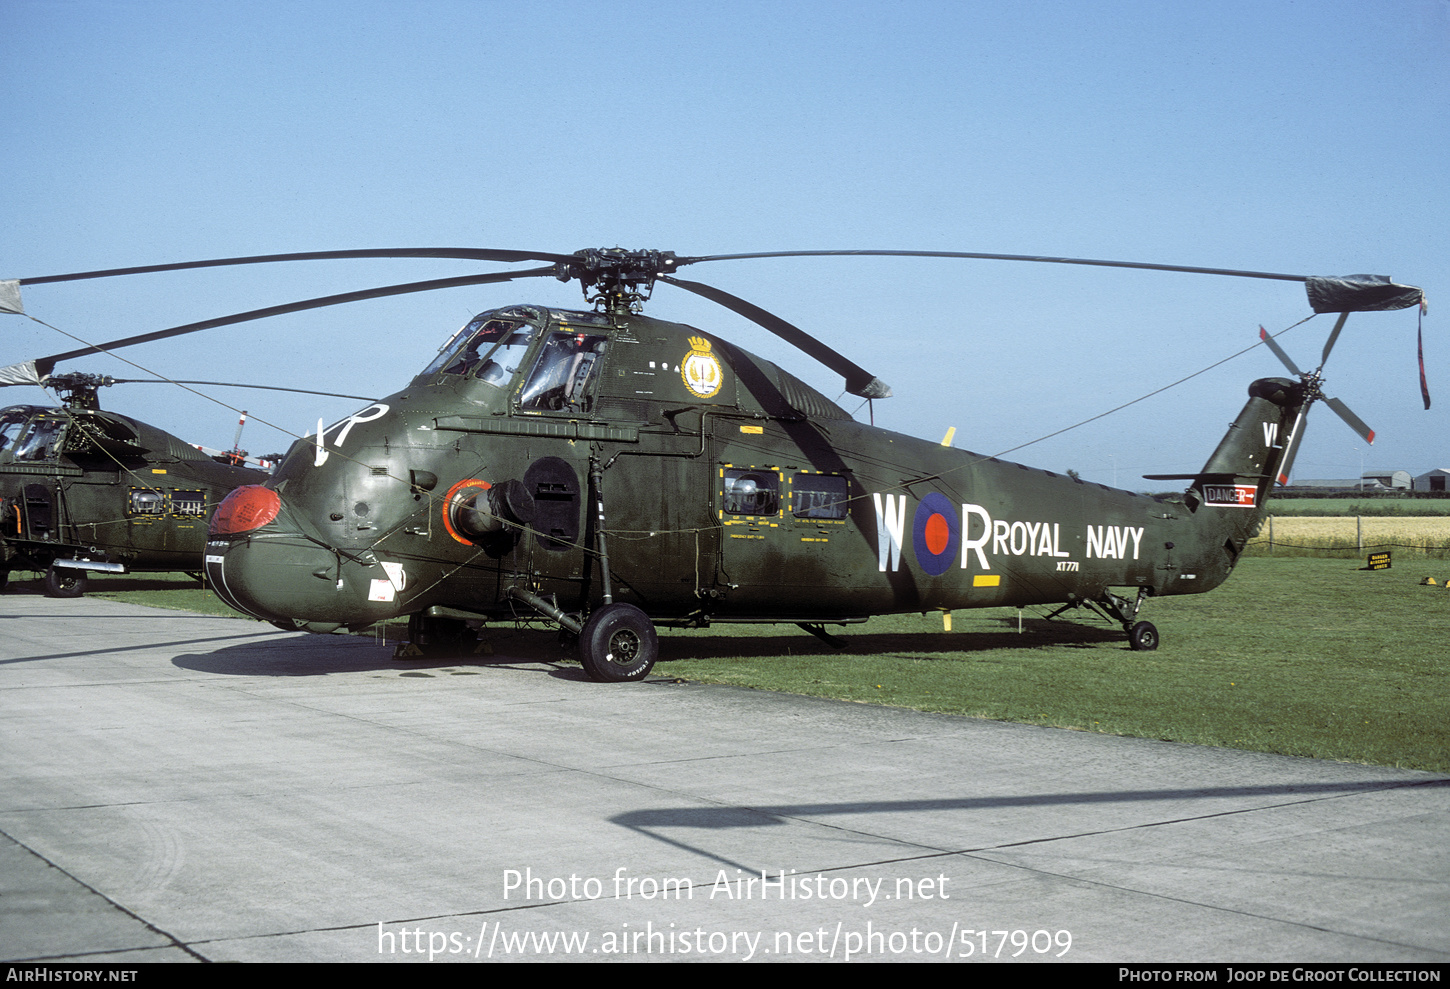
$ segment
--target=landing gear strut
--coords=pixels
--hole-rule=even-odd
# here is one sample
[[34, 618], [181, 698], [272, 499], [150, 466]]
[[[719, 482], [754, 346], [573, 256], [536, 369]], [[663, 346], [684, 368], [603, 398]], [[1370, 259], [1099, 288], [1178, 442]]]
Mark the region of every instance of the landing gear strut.
[[603, 682], [627, 682], [643, 680], [650, 672], [658, 656], [658, 639], [652, 620], [635, 605], [613, 601], [605, 529], [604, 509], [601, 490], [603, 466], [597, 456], [591, 456], [590, 478], [596, 513], [595, 544], [600, 567], [603, 603], [582, 624], [578, 616], [565, 613], [555, 602], [517, 585], [506, 588], [504, 594], [552, 621], [559, 627], [561, 644], [574, 639], [583, 668], [592, 679]]
[[399, 648], [394, 658], [400, 659], [415, 658], [411, 653], [416, 652], [416, 658], [460, 657], [469, 654], [477, 643], [477, 635], [464, 620], [431, 616], [423, 612], [409, 615], [408, 630], [409, 648]]
[[1140, 588], [1136, 600], [1132, 601], [1106, 591], [1103, 598], [1090, 603], [1107, 616], [1120, 622], [1127, 635], [1130, 648], [1135, 651], [1152, 651], [1157, 649], [1159, 642], [1159, 632], [1152, 623], [1145, 621], [1135, 621], [1137, 614], [1151, 592], [1146, 588]]

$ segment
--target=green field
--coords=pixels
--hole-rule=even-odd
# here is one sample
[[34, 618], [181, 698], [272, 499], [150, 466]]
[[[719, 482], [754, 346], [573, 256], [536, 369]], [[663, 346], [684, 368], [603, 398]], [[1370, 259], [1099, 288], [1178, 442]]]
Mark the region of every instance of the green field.
[[1450, 501], [1443, 498], [1413, 498], [1377, 497], [1355, 498], [1326, 497], [1320, 498], [1281, 498], [1275, 497], [1266, 502], [1266, 514], [1281, 516], [1363, 516], [1367, 517], [1440, 516], [1450, 515]]
[[[1143, 616], [1158, 625], [1164, 644], [1155, 653], [1131, 653], [1120, 630], [1104, 622], [1072, 624], [1025, 611], [1020, 635], [1015, 609], [956, 612], [951, 633], [943, 632], [940, 614], [884, 617], [836, 631], [849, 645], [838, 653], [794, 626], [715, 626], [700, 631], [663, 630], [655, 675], [1090, 731], [1429, 770], [1450, 771], [1450, 660], [1446, 649], [1450, 617], [1450, 560], [1398, 559], [1389, 571], [1360, 571], [1361, 561], [1302, 558], [1245, 558], [1230, 581], [1212, 593], [1150, 601]], [[157, 576], [94, 579], [92, 595], [225, 614], [229, 611], [191, 580]], [[552, 633], [499, 626], [486, 632], [498, 654], [557, 661]], [[1419, 584], [1428, 575], [1437, 586]], [[36, 585], [16, 582], [17, 591]]]

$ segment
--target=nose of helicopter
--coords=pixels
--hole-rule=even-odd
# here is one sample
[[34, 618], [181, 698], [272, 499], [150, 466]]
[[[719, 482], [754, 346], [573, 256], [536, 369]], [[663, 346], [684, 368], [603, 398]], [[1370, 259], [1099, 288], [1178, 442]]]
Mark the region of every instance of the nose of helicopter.
[[209, 525], [204, 567], [209, 584], [228, 605], [247, 615], [287, 627], [323, 632], [341, 627], [366, 625], [383, 617], [376, 596], [370, 601], [366, 589], [372, 585], [370, 570], [381, 576], [381, 569], [330, 546], [278, 492], [259, 484], [236, 488], [220, 503]]

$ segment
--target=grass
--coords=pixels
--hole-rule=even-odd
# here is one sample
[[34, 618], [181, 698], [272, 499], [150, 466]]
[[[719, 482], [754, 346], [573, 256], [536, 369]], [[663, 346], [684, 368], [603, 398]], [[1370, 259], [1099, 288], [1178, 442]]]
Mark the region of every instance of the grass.
[[1303, 516], [1312, 517], [1335, 516], [1397, 517], [1408, 516], [1444, 516], [1450, 513], [1450, 502], [1442, 498], [1410, 498], [1376, 497], [1361, 499], [1327, 498], [1271, 498], [1266, 507], [1267, 513], [1277, 516]]
[[1446, 657], [1444, 631], [1450, 622], [1450, 588], [1418, 584], [1425, 574], [1450, 579], [1450, 563], [1369, 572], [1338, 559], [1244, 559], [1231, 581], [1212, 593], [1151, 601], [1142, 616], [1158, 625], [1165, 644], [1155, 653], [1130, 652], [1118, 627], [1051, 624], [1028, 615], [1018, 636], [1015, 611], [958, 612], [947, 634], [938, 615], [881, 617], [842, 635], [852, 644], [845, 654], [828, 655], [810, 636], [763, 627], [666, 636], [658, 673], [676, 673], [687, 678], [1058, 727], [1295, 755], [1441, 771], [1450, 770], [1450, 657]]
[[[1164, 643], [1156, 653], [1131, 652], [1119, 627], [1103, 621], [1047, 621], [1028, 611], [1019, 635], [1015, 609], [955, 612], [952, 633], [943, 632], [940, 614], [889, 616], [834, 632], [849, 643], [841, 653], [795, 627], [718, 625], [702, 630], [661, 630], [661, 658], [654, 675], [1105, 733], [1427, 770], [1450, 771], [1450, 660], [1445, 651], [1445, 631], [1450, 621], [1450, 560], [1398, 559], [1391, 570], [1363, 571], [1360, 561], [1277, 557], [1244, 559], [1232, 579], [1213, 593], [1151, 600], [1142, 616], [1159, 627]], [[94, 578], [90, 594], [152, 605], [231, 615], [210, 593], [179, 574]], [[500, 653], [555, 659], [552, 634], [493, 627], [486, 633]], [[1436, 587], [1419, 584], [1425, 575], [1436, 578]]]

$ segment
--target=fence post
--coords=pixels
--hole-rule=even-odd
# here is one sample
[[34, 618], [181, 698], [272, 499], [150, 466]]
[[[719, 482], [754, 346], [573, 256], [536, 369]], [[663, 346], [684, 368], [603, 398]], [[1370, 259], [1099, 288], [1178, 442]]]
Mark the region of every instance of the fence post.
[[1274, 534], [1273, 529], [1274, 517], [1271, 513], [1268, 517], [1268, 537], [1269, 555], [1273, 556], [1274, 550]]
[[1357, 540], [1357, 549], [1361, 551], [1363, 550], [1362, 517], [1357, 515], [1356, 518]]

